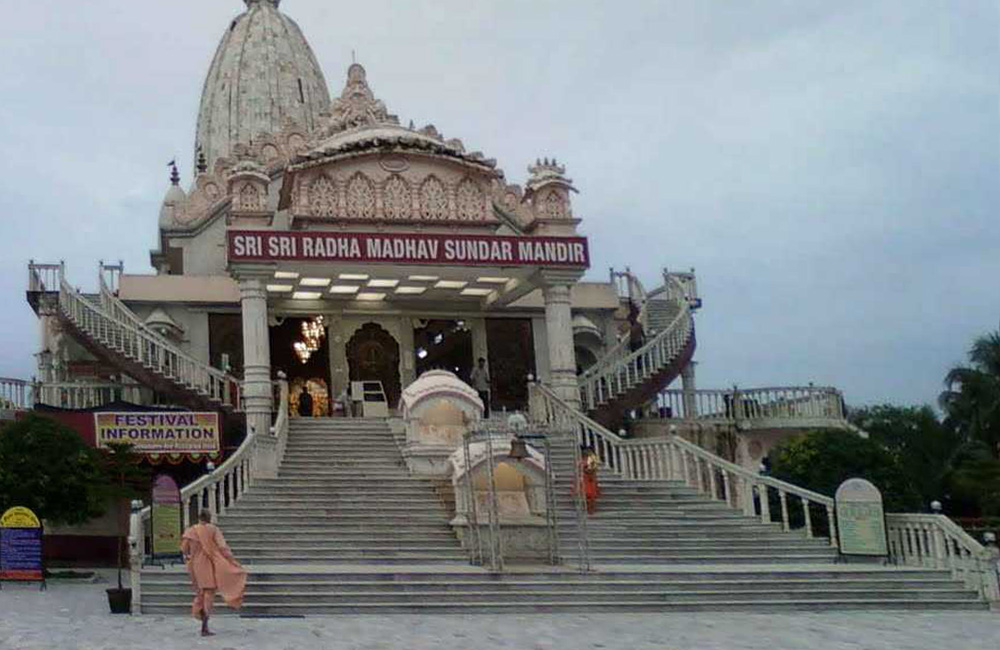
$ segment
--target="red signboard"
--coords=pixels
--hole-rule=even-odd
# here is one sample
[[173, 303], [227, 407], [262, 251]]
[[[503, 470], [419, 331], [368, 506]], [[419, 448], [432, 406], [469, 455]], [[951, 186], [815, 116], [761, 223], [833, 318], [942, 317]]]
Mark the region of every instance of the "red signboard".
[[581, 237], [515, 237], [484, 235], [440, 234], [410, 234], [318, 232], [230, 231], [228, 235], [228, 254], [230, 262], [251, 261], [290, 261], [384, 263], [420, 265], [531, 266], [574, 268], [587, 268], [589, 264], [588, 241]]

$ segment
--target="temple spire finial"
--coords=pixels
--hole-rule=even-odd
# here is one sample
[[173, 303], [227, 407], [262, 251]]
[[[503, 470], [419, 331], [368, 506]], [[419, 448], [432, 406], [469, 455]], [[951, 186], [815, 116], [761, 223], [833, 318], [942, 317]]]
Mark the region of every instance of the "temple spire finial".
[[176, 164], [176, 160], [172, 160], [168, 165], [171, 170], [170, 178], [171, 184], [175, 186], [179, 186], [180, 182], [180, 177], [178, 169]]
[[256, 5], [261, 3], [266, 2], [270, 4], [277, 9], [279, 7], [281, 0], [243, 0], [249, 9]]

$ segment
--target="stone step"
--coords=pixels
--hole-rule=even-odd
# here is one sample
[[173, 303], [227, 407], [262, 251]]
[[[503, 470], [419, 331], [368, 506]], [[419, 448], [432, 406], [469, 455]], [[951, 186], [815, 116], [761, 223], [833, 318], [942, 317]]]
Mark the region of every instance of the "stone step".
[[356, 552], [317, 552], [299, 555], [293, 554], [283, 554], [278, 551], [261, 551], [250, 553], [241, 550], [237, 554], [243, 564], [273, 564], [279, 562], [284, 565], [308, 565], [319, 563], [334, 565], [411, 565], [415, 564], [428, 565], [444, 564], [450, 566], [468, 566], [469, 559], [462, 550], [446, 550], [438, 551], [418, 549], [410, 552], [382, 551]]
[[344, 521], [333, 524], [323, 521], [315, 521], [305, 522], [289, 518], [283, 521], [276, 521], [263, 528], [256, 520], [244, 521], [237, 519], [223, 521], [225, 536], [234, 533], [267, 535], [271, 534], [293, 534], [297, 532], [321, 534], [322, 533], [346, 535], [373, 535], [418, 534], [442, 532], [453, 535], [452, 530], [444, 517], [438, 519], [419, 521], [408, 521], [403, 526], [397, 522], [387, 522], [381, 519], [368, 522], [364, 521]]
[[301, 518], [314, 517], [329, 519], [361, 516], [404, 519], [423, 516], [432, 517], [445, 517], [444, 504], [429, 502], [420, 505], [404, 506], [386, 504], [380, 505], [368, 505], [359, 503], [319, 506], [306, 508], [293, 506], [277, 507], [265, 504], [257, 505], [251, 504], [243, 505], [242, 503], [227, 511], [227, 515], [233, 517], [264, 516], [296, 516]]
[[[620, 603], [612, 599], [591, 601], [568, 596], [566, 600], [547, 602], [521, 603], [513, 597], [494, 602], [460, 603], [440, 603], [422, 600], [416, 600], [396, 605], [374, 603], [342, 605], [319, 602], [296, 605], [244, 605], [241, 615], [285, 616], [420, 614], [527, 614], [550, 613], [734, 612], [761, 613], [790, 612], [869, 611], [981, 611], [988, 609], [988, 605], [974, 601], [839, 600], [818, 598], [793, 601], [778, 601], [756, 598], [745, 601], [732, 600], [711, 602], [671, 603], [660, 601]], [[183, 605], [143, 605], [142, 613], [166, 615], [190, 615], [190, 601]], [[233, 614], [219, 609], [224, 616]]]
[[335, 529], [322, 532], [271, 531], [264, 533], [253, 531], [241, 532], [226, 531], [226, 541], [232, 544], [262, 545], [272, 541], [283, 544], [308, 544], [329, 543], [341, 544], [364, 543], [376, 548], [401, 544], [405, 546], [412, 544], [453, 544], [457, 538], [450, 530], [442, 530], [438, 532], [414, 531], [401, 530], [397, 528], [391, 535], [374, 531], [360, 532], [351, 531], [347, 532]]
[[[330, 525], [385, 523], [391, 522], [397, 527], [406, 528], [411, 524], [424, 524], [436, 522], [447, 523], [447, 519], [443, 507], [439, 513], [429, 512], [421, 512], [413, 513], [406, 517], [405, 523], [381, 513], [361, 512], [346, 514], [331, 513], [322, 515], [322, 520]], [[276, 513], [256, 512], [241, 512], [237, 515], [228, 513], [220, 518], [220, 523], [224, 524], [224, 528], [230, 526], [262, 526], [266, 528], [275, 525], [291, 522], [303, 523], [304, 515], [281, 511]]]
[[408, 539], [377, 544], [363, 541], [338, 541], [334, 540], [317, 542], [307, 541], [275, 540], [272, 544], [250, 540], [230, 541], [234, 553], [238, 553], [240, 557], [257, 557], [265, 553], [272, 555], [286, 553], [290, 556], [352, 554], [380, 556], [384, 554], [396, 555], [402, 553], [422, 553], [437, 554], [444, 553], [450, 555], [461, 552], [457, 538], [441, 539], [419, 542]]
[[[974, 598], [976, 594], [957, 582], [949, 580], [889, 579], [859, 579], [837, 580], [810, 579], [792, 580], [650, 580], [630, 579], [589, 580], [585, 577], [579, 580], [518, 580], [507, 577], [486, 580], [445, 582], [429, 580], [390, 581], [323, 579], [308, 577], [301, 580], [256, 580], [252, 574], [248, 583], [247, 595], [293, 593], [330, 593], [334, 594], [399, 592], [411, 594], [448, 593], [454, 594], [563, 592], [576, 593], [581, 590], [629, 593], [653, 591], [683, 593], [770, 592], [779, 590], [789, 594], [820, 591], [881, 591], [889, 597], [917, 592], [958, 593]], [[176, 594], [190, 597], [190, 580], [182, 578], [174, 580], [154, 579], [153, 574], [143, 573], [144, 593], [167, 595]]]
[[590, 549], [619, 550], [623, 552], [631, 550], [644, 553], [694, 548], [698, 549], [737, 548], [745, 550], [759, 550], [763, 552], [771, 552], [783, 549], [817, 548], [826, 551], [830, 550], [829, 544], [824, 540], [790, 539], [769, 539], [766, 544], [761, 544], [759, 538], [731, 538], [722, 535], [718, 538], [696, 537], [662, 540], [658, 538], [634, 538], [630, 539], [614, 538], [595, 538], [591, 536], [588, 538]]
[[[792, 552], [783, 552], [780, 556], [748, 553], [744, 551], [734, 553], [726, 549], [713, 552], [681, 551], [670, 554], [617, 553], [592, 549], [589, 556], [592, 563], [611, 564], [624, 564], [628, 563], [653, 565], [662, 564], [685, 565], [705, 563], [712, 563], [726, 565], [751, 564], [774, 564], [778, 562], [787, 562], [791, 564], [814, 564], [820, 561], [827, 561], [832, 564], [836, 558], [835, 552], [825, 553], [805, 549]], [[566, 551], [560, 550], [560, 555], [576, 557], [577, 549], [567, 549]]]
[[[525, 591], [516, 594], [518, 603], [550, 602], [562, 599], [580, 599], [590, 602], [603, 602], [619, 604], [643, 602], [688, 603], [705, 603], [733, 601], [750, 601], [756, 598], [781, 602], [808, 599], [859, 601], [873, 600], [886, 601], [901, 600], [909, 602], [918, 601], [976, 602], [976, 594], [972, 592], [943, 589], [916, 590], [903, 594], [896, 590], [833, 589], [820, 586], [808, 591], [787, 592], [780, 589], [763, 590], [729, 590], [714, 592], [704, 592], [650, 588], [622, 591], [603, 588], [596, 589], [576, 586], [571, 590], [562, 589]], [[282, 593], [247, 591], [245, 601], [248, 607], [268, 605], [299, 605], [317, 602], [342, 605], [359, 604], [408, 604], [414, 600], [412, 592], [380, 591], [376, 590], [341, 592], [334, 589], [329, 591], [291, 591]], [[510, 597], [511, 590], [487, 590], [470, 593], [437, 590], [419, 592], [420, 599], [445, 604], [493, 602], [502, 601]], [[152, 604], [171, 605], [190, 605], [191, 594], [148, 591], [142, 595]]]
[[351, 494], [328, 492], [320, 495], [300, 495], [291, 497], [277, 495], [249, 494], [238, 502], [237, 508], [249, 505], [295, 506], [297, 504], [304, 504], [334, 507], [342, 504], [349, 505], [368, 505], [377, 506], [381, 504], [406, 506], [411, 504], [417, 506], [440, 503], [432, 492], [421, 494], [415, 494], [385, 495], [380, 492], [373, 495], [362, 492]]
[[[742, 582], [753, 583], [772, 581], [795, 584], [818, 580], [837, 582], [841, 581], [874, 580], [881, 582], [944, 581], [957, 586], [962, 584], [952, 578], [947, 570], [875, 567], [868, 569], [834, 568], [824, 564], [799, 567], [751, 567], [735, 569], [702, 568], [692, 565], [677, 568], [639, 571], [610, 567], [584, 574], [570, 570], [555, 570], [547, 566], [538, 566], [537, 571], [494, 574], [469, 567], [448, 571], [416, 569], [409, 567], [381, 571], [353, 570], [347, 565], [332, 571], [327, 567], [303, 566], [295, 569], [263, 568], [249, 572], [249, 584], [273, 582], [332, 581], [338, 583], [362, 582], [387, 583], [397, 586], [415, 582], [446, 584], [485, 583], [533, 584], [539, 582], [583, 582], [630, 581], [666, 583]], [[191, 586], [187, 573], [182, 567], [172, 571], [145, 568], [142, 573], [143, 581], [174, 583]]]

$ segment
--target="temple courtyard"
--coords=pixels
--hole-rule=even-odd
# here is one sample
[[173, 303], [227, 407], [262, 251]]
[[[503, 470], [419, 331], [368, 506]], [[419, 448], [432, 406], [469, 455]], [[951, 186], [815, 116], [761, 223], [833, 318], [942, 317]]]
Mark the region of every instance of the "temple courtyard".
[[52, 580], [44, 593], [35, 586], [4, 584], [0, 596], [0, 649], [9, 650], [189, 649], [194, 648], [298, 650], [302, 648], [480, 650], [506, 648], [530, 650], [571, 648], [720, 650], [767, 649], [850, 650], [895, 648], [912, 650], [954, 648], [965, 650], [994, 649], [1000, 644], [1000, 617], [995, 613], [950, 613], [860, 612], [767, 614], [569, 614], [447, 616], [443, 615], [340, 616], [297, 619], [263, 619], [221, 615], [214, 620], [215, 638], [199, 639], [195, 621], [184, 617], [148, 615], [137, 617], [109, 615], [104, 590], [114, 579], [113, 572], [101, 572], [95, 580], [86, 583]]

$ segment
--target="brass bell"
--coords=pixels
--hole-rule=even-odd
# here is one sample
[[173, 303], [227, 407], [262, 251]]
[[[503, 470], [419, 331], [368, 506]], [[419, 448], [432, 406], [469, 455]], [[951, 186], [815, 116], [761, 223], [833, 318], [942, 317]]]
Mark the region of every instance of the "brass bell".
[[526, 441], [522, 437], [516, 436], [511, 439], [511, 449], [510, 447], [509, 457], [513, 459], [524, 459], [529, 457]]

